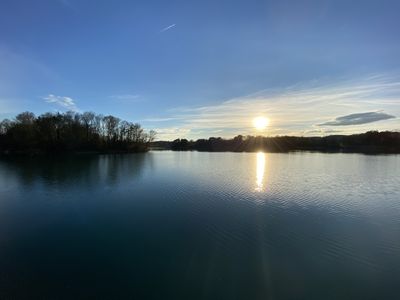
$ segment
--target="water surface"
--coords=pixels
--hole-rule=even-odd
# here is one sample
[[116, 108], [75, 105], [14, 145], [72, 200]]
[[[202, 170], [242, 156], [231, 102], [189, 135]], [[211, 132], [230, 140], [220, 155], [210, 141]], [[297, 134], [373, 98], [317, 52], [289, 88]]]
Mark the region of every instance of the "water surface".
[[372, 156], [352, 154], [294, 153], [289, 154], [166, 152], [125, 155], [82, 156], [55, 158], [17, 158], [0, 160], [0, 298], [26, 299], [273, 299], [398, 299], [400, 269], [400, 155]]

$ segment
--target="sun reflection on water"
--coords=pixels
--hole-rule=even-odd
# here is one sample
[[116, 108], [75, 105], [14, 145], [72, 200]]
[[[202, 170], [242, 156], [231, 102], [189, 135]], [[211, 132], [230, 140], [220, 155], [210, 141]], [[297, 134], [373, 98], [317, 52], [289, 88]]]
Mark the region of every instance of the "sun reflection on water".
[[259, 152], [257, 153], [256, 168], [256, 186], [255, 191], [260, 192], [262, 192], [264, 187], [263, 188], [263, 183], [265, 170], [265, 166], [266, 160], [265, 153], [261, 152]]

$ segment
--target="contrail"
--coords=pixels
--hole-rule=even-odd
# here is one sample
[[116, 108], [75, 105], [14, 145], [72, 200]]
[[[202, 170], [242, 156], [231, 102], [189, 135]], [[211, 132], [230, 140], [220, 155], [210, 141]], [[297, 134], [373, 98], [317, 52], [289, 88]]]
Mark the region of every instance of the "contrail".
[[160, 32], [161, 33], [173, 28], [174, 26], [175, 28], [176, 24], [171, 24], [173, 25], [170, 25], [162, 29]]

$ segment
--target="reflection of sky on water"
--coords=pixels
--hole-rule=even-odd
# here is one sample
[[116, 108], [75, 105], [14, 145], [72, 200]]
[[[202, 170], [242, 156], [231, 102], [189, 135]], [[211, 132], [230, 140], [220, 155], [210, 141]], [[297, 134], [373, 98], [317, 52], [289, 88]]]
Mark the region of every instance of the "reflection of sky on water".
[[[95, 291], [100, 297], [108, 291], [109, 298], [118, 293], [123, 299], [139, 293], [139, 298], [193, 299], [193, 292], [206, 286], [213, 298], [268, 299], [272, 288], [277, 299], [324, 299], [327, 284], [334, 298], [375, 299], [396, 299], [400, 265], [399, 176], [400, 156], [370, 156], [351, 154], [296, 153], [230, 153], [174, 152], [165, 151], [133, 155], [74, 156], [54, 159], [46, 158], [0, 160], [0, 275], [2, 286], [0, 298], [45, 298], [54, 299], [61, 293], [72, 298], [81, 291]], [[156, 286], [155, 292], [149, 296], [148, 286]], [[291, 289], [286, 289], [289, 281], [295, 283]]]
[[[19, 157], [0, 160], [0, 182], [5, 183], [7, 178], [8, 184], [19, 184], [21, 189], [23, 187], [31, 190], [35, 187], [54, 187], [68, 189], [70, 190], [76, 187], [89, 189], [101, 186], [108, 186], [125, 185], [129, 182], [134, 181], [142, 176], [144, 165], [149, 169], [153, 166], [152, 159], [152, 155], [140, 154], [128, 154], [124, 155], [85, 155], [50, 157], [40, 157], [36, 158], [24, 157]], [[0, 188], [5, 185], [0, 184]]]

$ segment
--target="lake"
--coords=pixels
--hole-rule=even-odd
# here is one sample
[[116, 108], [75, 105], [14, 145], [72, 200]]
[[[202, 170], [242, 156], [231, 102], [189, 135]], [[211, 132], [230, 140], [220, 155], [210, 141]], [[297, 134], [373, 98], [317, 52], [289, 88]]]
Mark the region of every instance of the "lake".
[[400, 284], [400, 155], [377, 155], [309, 153], [303, 152], [285, 154], [269, 153], [217, 153], [154, 151], [144, 154], [112, 155], [85, 155], [54, 158], [9, 158], [0, 160], [0, 299], [283, 299], [398, 299]]

